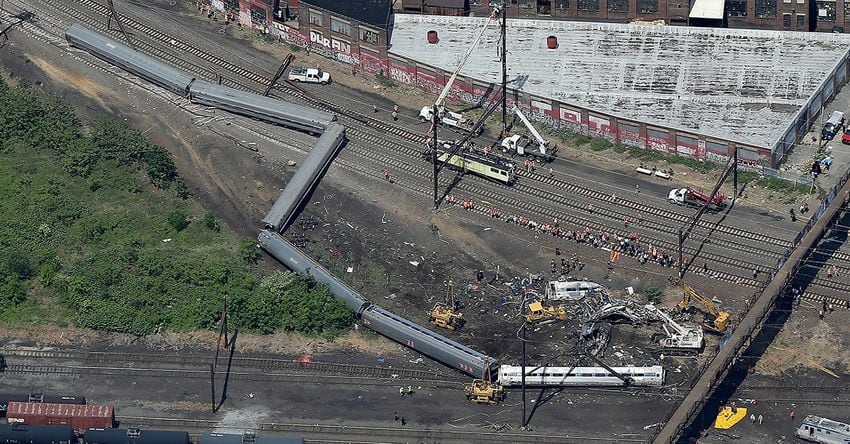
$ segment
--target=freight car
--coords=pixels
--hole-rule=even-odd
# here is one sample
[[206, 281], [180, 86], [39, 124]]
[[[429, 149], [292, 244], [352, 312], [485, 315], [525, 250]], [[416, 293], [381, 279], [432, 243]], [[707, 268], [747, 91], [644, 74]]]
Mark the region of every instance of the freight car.
[[[613, 375], [606, 369], [602, 367], [532, 367], [526, 366], [525, 384], [532, 386], [621, 386], [625, 384], [623, 380]], [[612, 370], [631, 381], [628, 385], [657, 387], [663, 385], [665, 372], [662, 366], [652, 366], [650, 367], [613, 367]], [[499, 383], [507, 387], [522, 385], [522, 366], [502, 365], [499, 369]]]
[[76, 433], [81, 434], [88, 428], [111, 428], [114, 424], [114, 406], [65, 404], [55, 403], [35, 403], [9, 402], [6, 414], [8, 423], [23, 423], [33, 425], [67, 425], [72, 427]]
[[295, 211], [306, 198], [306, 194], [319, 180], [323, 172], [329, 165], [332, 158], [345, 141], [345, 129], [341, 124], [331, 123], [326, 128], [323, 134], [317, 141], [302, 165], [294, 174], [272, 207], [269, 213], [263, 220], [265, 227], [279, 232], [284, 230], [292, 218]]
[[16, 424], [2, 424], [0, 427], [0, 444], [77, 444], [78, 442], [75, 432], [70, 426], [47, 426]]
[[243, 435], [235, 434], [203, 433], [200, 437], [200, 444], [243, 444], [247, 443], [256, 444], [304, 444], [304, 439], [300, 437], [284, 436], [262, 435], [247, 434]]
[[204, 81], [196, 80], [189, 88], [190, 98], [193, 102], [222, 109], [231, 112], [320, 135], [332, 121], [336, 119], [335, 115], [310, 108], [270, 98], [260, 95], [246, 92]]
[[8, 402], [21, 402], [54, 403], [69, 404], [86, 405], [86, 398], [82, 396], [45, 395], [40, 393], [20, 394], [0, 393], [0, 415], [4, 414], [7, 408]]
[[475, 377], [481, 377], [489, 371], [495, 374], [498, 364], [496, 360], [416, 324], [368, 302], [361, 294], [336, 278], [325, 269], [281, 237], [278, 233], [263, 229], [258, 236], [259, 245], [285, 265], [295, 271], [310, 275], [317, 281], [328, 285], [333, 296], [345, 302], [362, 320], [363, 325], [418, 352]]
[[106, 61], [159, 86], [184, 97], [188, 94], [189, 86], [194, 78], [188, 74], [145, 55], [111, 39], [103, 35], [85, 28], [78, 24], [73, 24], [66, 31], [65, 35], [68, 42], [74, 46], [85, 50]]
[[85, 444], [190, 444], [189, 434], [184, 431], [147, 430], [133, 429], [104, 428], [90, 428], [85, 431]]

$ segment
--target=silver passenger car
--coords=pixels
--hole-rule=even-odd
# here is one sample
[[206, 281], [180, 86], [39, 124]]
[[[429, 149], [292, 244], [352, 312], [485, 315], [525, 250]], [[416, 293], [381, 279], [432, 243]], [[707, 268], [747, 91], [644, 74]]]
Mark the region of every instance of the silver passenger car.
[[74, 46], [85, 50], [102, 59], [151, 82], [182, 96], [187, 95], [189, 86], [194, 79], [191, 75], [134, 50], [103, 35], [88, 29], [78, 24], [73, 24], [66, 31], [65, 35], [68, 42]]
[[330, 123], [337, 119], [335, 115], [299, 105], [267, 97], [204, 81], [197, 80], [190, 86], [190, 97], [193, 102], [222, 109], [239, 114], [320, 135]]

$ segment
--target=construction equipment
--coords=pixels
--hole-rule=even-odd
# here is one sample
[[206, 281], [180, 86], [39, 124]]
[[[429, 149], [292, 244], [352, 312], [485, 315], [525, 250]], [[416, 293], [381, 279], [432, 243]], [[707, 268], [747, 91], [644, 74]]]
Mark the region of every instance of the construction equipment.
[[646, 305], [647, 309], [653, 309], [664, 323], [663, 327], [667, 336], [660, 340], [659, 344], [665, 349], [669, 351], [697, 351], [703, 348], [704, 344], [704, 334], [702, 330], [699, 326], [692, 325], [684, 326], [677, 323], [665, 313], [653, 305]]
[[429, 320], [431, 324], [454, 331], [462, 327], [465, 323], [462, 312], [457, 311], [457, 304], [454, 297], [454, 293], [453, 282], [449, 280], [447, 288], [446, 302], [437, 302], [431, 311]]
[[[444, 108], [443, 103], [447, 97], [455, 80], [465, 64], [480, 41], [490, 24], [497, 20], [498, 15], [501, 11], [500, 6], [496, 6], [481, 30], [460, 60], [456, 69], [448, 80], [433, 106], [425, 106], [420, 111], [419, 120], [423, 122], [427, 121], [432, 122], [435, 112], [437, 116], [437, 122], [455, 129], [467, 132], [471, 130], [474, 125], [474, 121], [464, 116], [460, 113], [449, 111]], [[477, 131], [480, 135], [481, 127]]]
[[683, 284], [683, 300], [677, 303], [677, 307], [681, 313], [688, 310], [693, 300], [699, 302], [708, 311], [705, 314], [704, 321], [702, 325], [705, 330], [719, 334], [723, 334], [727, 330], [729, 322], [730, 316], [728, 312], [718, 310], [712, 301], [700, 295], [688, 285]]
[[544, 306], [540, 301], [536, 301], [529, 304], [525, 319], [527, 323], [533, 323], [546, 324], [560, 320], [562, 321], [567, 319], [567, 312], [564, 305], [550, 306]]
[[505, 397], [505, 388], [497, 382], [493, 382], [489, 365], [485, 365], [486, 370], [481, 379], [476, 379], [471, 383], [463, 387], [466, 394], [466, 399], [472, 403], [494, 405], [500, 403]]
[[504, 138], [501, 144], [502, 151], [513, 153], [543, 160], [548, 162], [554, 160], [555, 147], [550, 145], [549, 141], [545, 140], [515, 104], [513, 111], [525, 125], [536, 141], [530, 141], [527, 137], [517, 134]]

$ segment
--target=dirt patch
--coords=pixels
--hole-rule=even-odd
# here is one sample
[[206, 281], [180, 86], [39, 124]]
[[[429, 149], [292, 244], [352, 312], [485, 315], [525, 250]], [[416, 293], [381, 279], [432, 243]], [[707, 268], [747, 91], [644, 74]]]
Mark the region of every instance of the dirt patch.
[[760, 374], [775, 376], [785, 375], [802, 368], [821, 370], [825, 369], [838, 373], [850, 371], [850, 351], [845, 344], [846, 330], [850, 314], [844, 311], [837, 311], [827, 315], [826, 319], [821, 321], [815, 316], [798, 316], [788, 321], [755, 367]]
[[29, 59], [40, 69], [52, 79], [63, 84], [76, 89], [81, 93], [93, 100], [104, 109], [108, 109], [107, 103], [113, 100], [115, 96], [112, 92], [103, 88], [103, 86], [94, 82], [88, 77], [83, 76], [76, 72], [71, 71], [58, 67], [43, 59], [37, 56], [28, 55]]

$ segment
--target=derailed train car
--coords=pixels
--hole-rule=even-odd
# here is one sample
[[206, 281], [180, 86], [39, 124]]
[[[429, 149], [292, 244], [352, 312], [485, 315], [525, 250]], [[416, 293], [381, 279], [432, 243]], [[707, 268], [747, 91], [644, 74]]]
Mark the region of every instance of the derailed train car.
[[318, 182], [323, 172], [329, 164], [331, 159], [345, 142], [345, 129], [341, 124], [331, 123], [326, 128], [301, 166], [292, 177], [283, 191], [273, 205], [270, 211], [263, 221], [264, 227], [278, 231], [282, 231], [306, 197], [307, 192]]
[[181, 96], [186, 96], [189, 91], [189, 86], [195, 78], [188, 74], [132, 49], [105, 36], [74, 23], [66, 30], [65, 37], [74, 46], [85, 50], [110, 63]]
[[316, 281], [329, 285], [332, 294], [352, 308], [365, 326], [416, 351], [470, 375], [479, 378], [489, 373], [495, 376], [498, 365], [496, 360], [450, 339], [429, 330], [371, 303], [359, 293], [332, 275], [319, 264], [311, 259], [275, 232], [263, 229], [258, 236], [259, 245], [277, 259], [292, 270], [312, 276]]
[[[665, 372], [662, 366], [636, 367], [637, 366], [611, 368], [621, 377], [614, 376], [608, 369], [601, 367], [584, 367], [526, 366], [524, 382], [529, 386], [553, 386], [557, 387], [572, 386], [621, 386], [628, 385], [648, 387], [662, 387], [665, 377]], [[499, 383], [504, 386], [509, 387], [521, 386], [523, 382], [521, 366], [503, 365], [499, 369]], [[627, 379], [628, 384], [619, 377]]]
[[181, 96], [188, 96], [194, 102], [284, 126], [320, 135], [329, 124], [337, 119], [334, 114], [204, 81], [196, 80], [194, 76], [132, 49], [108, 37], [77, 24], [73, 24], [66, 30], [65, 37], [73, 46], [83, 49], [112, 64]]
[[67, 404], [86, 405], [86, 398], [82, 396], [50, 395], [35, 393], [0, 393], [0, 416], [4, 416], [10, 402], [26, 403], [30, 402], [37, 403], [54, 403]]
[[193, 102], [218, 108], [235, 113], [285, 126], [291, 127], [316, 134], [321, 134], [331, 122], [335, 120], [335, 115], [299, 105], [270, 98], [261, 95], [241, 91], [201, 80], [196, 80], [189, 89], [190, 98]]

